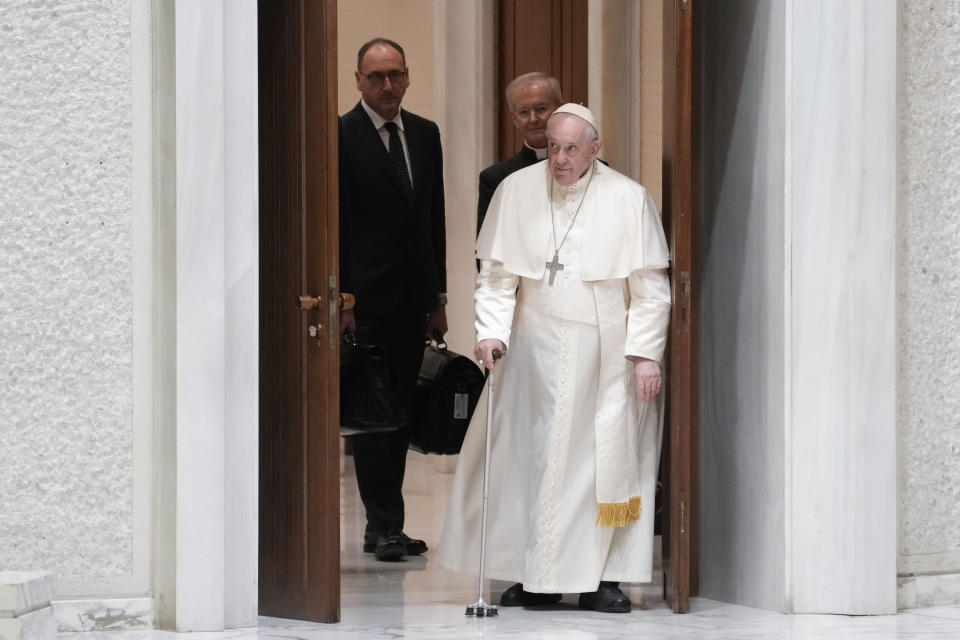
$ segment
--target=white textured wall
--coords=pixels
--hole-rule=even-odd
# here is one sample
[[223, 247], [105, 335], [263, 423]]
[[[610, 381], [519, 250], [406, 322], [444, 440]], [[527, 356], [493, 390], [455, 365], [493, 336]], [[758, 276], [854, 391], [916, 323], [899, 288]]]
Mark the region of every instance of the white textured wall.
[[898, 268], [899, 407], [898, 412], [899, 486], [899, 568], [900, 573], [960, 572], [960, 143], [960, 3], [900, 0], [900, 44]]
[[129, 575], [133, 570], [132, 299], [131, 274], [131, 125], [130, 0], [3, 0], [0, 7], [0, 361], [0, 568], [55, 570], [61, 583], [105, 580]]

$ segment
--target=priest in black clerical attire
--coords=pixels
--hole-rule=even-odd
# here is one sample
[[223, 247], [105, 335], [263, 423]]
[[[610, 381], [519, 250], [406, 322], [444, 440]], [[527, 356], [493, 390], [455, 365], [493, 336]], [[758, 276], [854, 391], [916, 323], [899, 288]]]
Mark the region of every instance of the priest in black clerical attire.
[[512, 120], [523, 139], [523, 147], [517, 154], [501, 162], [492, 165], [481, 172], [479, 176], [479, 191], [477, 215], [477, 233], [479, 233], [491, 199], [496, 189], [504, 178], [516, 171], [547, 158], [546, 128], [549, 117], [563, 102], [560, 85], [556, 79], [542, 72], [532, 72], [517, 77], [506, 88], [506, 97]]

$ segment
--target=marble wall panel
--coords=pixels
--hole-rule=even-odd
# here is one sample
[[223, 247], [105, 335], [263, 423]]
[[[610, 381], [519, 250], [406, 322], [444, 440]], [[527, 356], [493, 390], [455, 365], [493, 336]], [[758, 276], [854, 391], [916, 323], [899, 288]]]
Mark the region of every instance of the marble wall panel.
[[56, 626], [52, 606], [47, 606], [12, 618], [0, 618], [0, 639], [5, 640], [56, 640]]
[[784, 314], [784, 112], [783, 57], [784, 3], [734, 1], [701, 5], [703, 75], [701, 121], [701, 185], [698, 239], [700, 294], [699, 349], [700, 511], [701, 596], [776, 610], [784, 608], [785, 511], [784, 396], [785, 319]]
[[225, 139], [223, 114], [224, 98], [224, 3], [218, 1], [202, 3], [178, 2], [176, 8], [176, 173], [177, 177], [176, 228], [176, 301], [164, 301], [176, 305], [176, 411], [177, 473], [176, 546], [177, 560], [176, 593], [177, 628], [184, 630], [218, 630], [223, 628], [225, 475], [225, 318]]
[[896, 4], [892, 2], [786, 2], [726, 2], [707, 5], [702, 16], [701, 205], [700, 427], [701, 439], [701, 593], [709, 597], [787, 611], [874, 614], [895, 611], [895, 368], [894, 293]]
[[897, 9], [895, 0], [864, 0], [842, 3], [826, 1], [787, 3], [789, 132], [786, 139], [789, 168], [787, 225], [791, 246], [790, 275], [790, 423], [788, 441], [791, 460], [789, 503], [791, 533], [790, 581], [794, 611], [864, 614], [891, 613], [896, 610], [895, 554], [896, 548], [896, 340], [895, 319], [896, 77]]
[[9, 617], [48, 604], [56, 596], [56, 580], [53, 574], [45, 572], [13, 571], [0, 571], [0, 617]]
[[152, 629], [154, 625], [154, 611], [153, 600], [149, 598], [137, 599], [82, 600], [75, 601], [63, 600], [53, 602], [53, 611], [58, 632], [120, 631], [128, 630]]
[[955, 572], [937, 575], [914, 575], [898, 578], [897, 607], [902, 610], [907, 609], [924, 608], [953, 605], [960, 601], [960, 575]]
[[224, 526], [224, 621], [228, 627], [253, 626], [257, 620], [258, 546], [258, 474], [253, 470], [259, 468], [259, 177], [258, 169], [257, 0], [231, 0], [224, 15], [224, 54], [229, 63], [224, 68], [225, 174], [227, 186], [224, 195], [225, 210], [229, 213], [223, 231], [225, 238], [224, 303], [228, 318], [225, 329], [226, 391], [225, 418], [225, 486], [231, 488], [225, 493]]
[[[178, 2], [176, 8], [176, 299], [163, 302], [176, 307], [176, 424], [164, 428], [176, 428], [176, 544], [175, 625], [181, 631], [217, 630], [257, 623], [257, 446], [258, 259], [256, 2], [250, 0], [224, 2]], [[174, 594], [164, 591], [156, 595], [161, 602], [172, 602]], [[169, 625], [169, 612], [162, 610], [159, 616]]]

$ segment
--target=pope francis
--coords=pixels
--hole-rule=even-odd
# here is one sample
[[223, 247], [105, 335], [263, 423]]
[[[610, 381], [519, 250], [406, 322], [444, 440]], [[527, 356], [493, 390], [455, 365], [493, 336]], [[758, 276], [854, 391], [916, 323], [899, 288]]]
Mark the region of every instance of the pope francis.
[[[534, 606], [558, 602], [564, 593], [579, 593], [580, 608], [609, 612], [629, 612], [630, 603], [618, 583], [651, 581], [654, 496], [662, 428], [661, 370], [671, 305], [666, 241], [655, 204], [642, 186], [596, 160], [601, 144], [593, 114], [585, 107], [567, 103], [552, 113], [547, 130], [548, 159], [507, 176], [495, 192], [475, 249], [481, 265], [475, 296], [478, 359], [496, 375], [491, 442], [486, 567], [488, 577], [517, 582], [501, 596], [500, 606]], [[457, 467], [440, 548], [440, 564], [455, 571], [478, 571], [484, 434], [483, 424], [473, 424], [467, 434]], [[495, 348], [506, 355], [499, 361], [492, 359]]]

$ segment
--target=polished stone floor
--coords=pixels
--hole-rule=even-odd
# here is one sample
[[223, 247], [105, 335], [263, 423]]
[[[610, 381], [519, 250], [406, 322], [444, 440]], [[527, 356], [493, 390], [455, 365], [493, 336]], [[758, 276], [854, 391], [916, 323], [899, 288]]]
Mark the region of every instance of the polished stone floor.
[[[465, 607], [476, 599], [476, 579], [443, 571], [432, 562], [430, 553], [398, 563], [381, 563], [361, 550], [362, 515], [351, 464], [345, 464], [342, 475], [342, 621], [334, 626], [261, 617], [259, 628], [212, 633], [179, 634], [160, 631], [60, 634], [60, 640], [313, 640], [337, 639], [414, 638], [442, 640], [484, 638], [555, 640], [599, 640], [611, 638], [646, 638], [658, 640], [869, 640], [916, 639], [960, 640], [960, 606], [910, 610], [894, 616], [853, 617], [828, 615], [787, 615], [695, 598], [691, 614], [674, 615], [659, 596], [660, 586], [631, 587], [628, 593], [636, 606], [630, 614], [600, 614], [577, 610], [575, 595], [566, 596], [561, 604], [549, 610], [504, 609], [497, 618], [469, 618], [464, 615]], [[407, 533], [433, 543], [439, 535], [450, 478], [448, 460], [411, 453], [405, 493], [408, 507]], [[508, 584], [494, 583], [494, 599]]]

